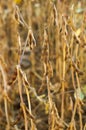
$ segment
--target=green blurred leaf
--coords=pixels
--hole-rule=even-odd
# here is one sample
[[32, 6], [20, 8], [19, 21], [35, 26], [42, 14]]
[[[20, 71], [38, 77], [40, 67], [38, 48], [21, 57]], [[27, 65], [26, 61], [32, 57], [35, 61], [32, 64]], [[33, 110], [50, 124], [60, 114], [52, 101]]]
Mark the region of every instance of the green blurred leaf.
[[85, 84], [82, 88], [82, 91], [86, 97], [86, 86]]
[[76, 13], [84, 13], [82, 12], [86, 9], [78, 8], [76, 11]]
[[81, 100], [83, 100], [85, 96], [83, 92], [82, 92], [80, 88], [77, 88], [75, 93], [74, 94], [75, 99], [77, 99], [77, 98]]

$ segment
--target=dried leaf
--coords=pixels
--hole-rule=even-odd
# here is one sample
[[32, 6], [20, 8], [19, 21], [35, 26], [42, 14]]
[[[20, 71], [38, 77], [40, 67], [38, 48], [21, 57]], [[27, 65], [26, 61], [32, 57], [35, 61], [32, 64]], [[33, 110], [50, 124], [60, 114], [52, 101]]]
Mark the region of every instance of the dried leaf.
[[81, 28], [80, 28], [76, 30], [76, 36], [79, 36], [81, 32]]

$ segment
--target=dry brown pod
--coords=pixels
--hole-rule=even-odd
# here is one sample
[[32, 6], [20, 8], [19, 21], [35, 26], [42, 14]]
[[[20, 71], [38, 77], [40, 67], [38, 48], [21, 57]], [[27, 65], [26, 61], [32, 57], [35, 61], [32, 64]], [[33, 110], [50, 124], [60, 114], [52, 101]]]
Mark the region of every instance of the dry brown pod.
[[31, 50], [35, 48], [34, 47], [36, 46], [36, 41], [33, 34], [31, 27], [28, 31], [28, 35], [26, 40], [27, 44]]

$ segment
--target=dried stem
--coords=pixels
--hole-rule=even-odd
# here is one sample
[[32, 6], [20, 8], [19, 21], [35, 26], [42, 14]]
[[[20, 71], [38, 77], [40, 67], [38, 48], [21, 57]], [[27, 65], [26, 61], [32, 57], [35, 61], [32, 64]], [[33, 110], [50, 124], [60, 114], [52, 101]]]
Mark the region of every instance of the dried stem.
[[27, 117], [26, 113], [25, 106], [22, 95], [22, 88], [21, 79], [20, 70], [20, 66], [18, 64], [17, 68], [17, 72], [18, 82], [19, 91], [21, 103], [20, 104], [23, 111], [25, 122], [25, 130], [28, 130]]
[[65, 53], [66, 43], [63, 43], [63, 73], [62, 86], [62, 100], [61, 113], [61, 118], [64, 119], [64, 98], [65, 86], [64, 87], [65, 79]]
[[2, 57], [0, 57], [0, 69], [2, 74], [4, 87], [4, 104], [6, 117], [7, 123], [7, 130], [11, 129], [10, 128], [10, 123], [8, 109], [8, 105], [7, 98], [6, 97], [8, 88], [6, 87], [8, 87], [7, 82], [7, 78], [4, 68], [4, 63]]

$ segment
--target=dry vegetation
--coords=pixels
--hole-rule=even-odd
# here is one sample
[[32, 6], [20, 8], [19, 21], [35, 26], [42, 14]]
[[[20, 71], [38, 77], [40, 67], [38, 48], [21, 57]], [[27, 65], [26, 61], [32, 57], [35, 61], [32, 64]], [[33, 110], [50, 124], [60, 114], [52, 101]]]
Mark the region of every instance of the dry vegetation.
[[0, 0], [0, 130], [86, 130], [86, 0], [13, 0]]

